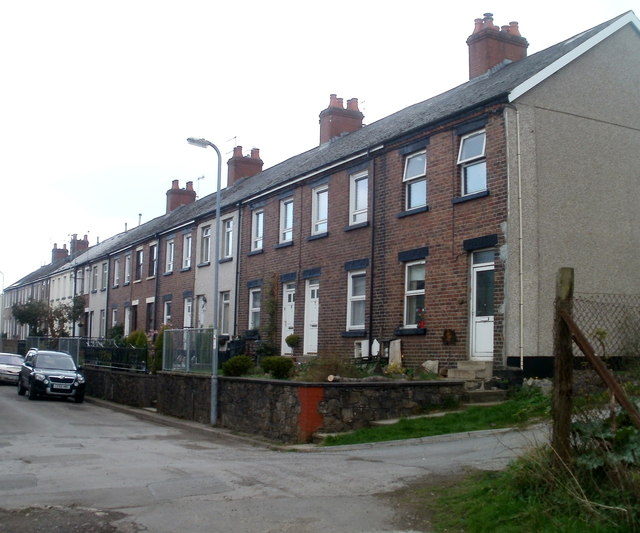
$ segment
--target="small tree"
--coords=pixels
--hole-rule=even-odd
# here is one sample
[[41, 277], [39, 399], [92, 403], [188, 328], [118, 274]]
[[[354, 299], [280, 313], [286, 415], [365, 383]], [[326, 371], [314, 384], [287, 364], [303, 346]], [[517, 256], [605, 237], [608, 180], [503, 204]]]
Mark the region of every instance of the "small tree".
[[35, 336], [42, 336], [46, 334], [46, 326], [49, 313], [49, 305], [45, 302], [32, 299], [23, 304], [17, 303], [12, 306], [12, 314], [16, 321], [22, 325], [27, 325], [29, 329], [28, 334]]

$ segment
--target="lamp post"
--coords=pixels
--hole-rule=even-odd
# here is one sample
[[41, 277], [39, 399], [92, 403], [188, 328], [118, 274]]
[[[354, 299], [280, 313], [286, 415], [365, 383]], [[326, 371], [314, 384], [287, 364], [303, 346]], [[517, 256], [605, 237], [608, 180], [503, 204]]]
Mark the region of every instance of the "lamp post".
[[0, 293], [0, 351], [4, 351], [4, 318], [5, 306], [4, 297], [5, 299], [4, 290], [4, 273], [0, 270], [0, 274], [2, 277], [2, 283]]
[[216, 205], [215, 238], [213, 258], [213, 349], [212, 360], [211, 393], [210, 420], [212, 426], [217, 424], [218, 398], [218, 319], [219, 297], [218, 285], [219, 269], [219, 258], [221, 223], [220, 219], [221, 213], [221, 199], [222, 195], [221, 186], [221, 154], [217, 146], [204, 138], [197, 139], [191, 137], [186, 140], [189, 144], [203, 148], [210, 147], [214, 149], [217, 155], [217, 176]]

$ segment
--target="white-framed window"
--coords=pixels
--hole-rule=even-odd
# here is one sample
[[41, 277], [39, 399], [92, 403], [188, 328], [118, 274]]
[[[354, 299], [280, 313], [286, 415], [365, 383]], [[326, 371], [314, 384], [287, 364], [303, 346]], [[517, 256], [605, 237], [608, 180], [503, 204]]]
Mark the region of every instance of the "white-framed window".
[[116, 326], [117, 324], [117, 308], [113, 308], [112, 310], [111, 317], [111, 326], [112, 328]]
[[234, 219], [230, 218], [223, 221], [223, 237], [222, 258], [229, 258], [233, 256], [233, 220]]
[[120, 282], [120, 259], [117, 257], [114, 261], [113, 283], [113, 287], [118, 287]]
[[280, 201], [280, 237], [279, 242], [281, 243], [293, 241], [293, 222], [294, 208], [293, 197]]
[[99, 321], [99, 336], [100, 338], [104, 338], [106, 333], [106, 312], [105, 308], [100, 310]]
[[191, 267], [192, 242], [192, 234], [185, 234], [183, 237], [183, 255], [182, 268], [187, 269]]
[[143, 263], [144, 257], [144, 253], [143, 249], [137, 249], [135, 255], [135, 266], [134, 281], [139, 281], [142, 279]]
[[125, 265], [124, 280], [125, 284], [129, 284], [131, 280], [131, 256], [130, 254], [125, 256]]
[[98, 289], [98, 267], [97, 265], [92, 267], [92, 279], [91, 290], [93, 291], [97, 291]]
[[408, 262], [405, 266], [405, 312], [404, 320], [405, 326], [412, 327], [424, 327], [425, 295], [425, 261]]
[[261, 289], [251, 289], [249, 295], [249, 329], [258, 329], [260, 325], [261, 303]]
[[322, 234], [327, 232], [328, 228], [328, 186], [327, 184], [317, 187], [312, 190], [312, 235]]
[[220, 293], [219, 306], [219, 328], [220, 334], [229, 334], [230, 330], [230, 291], [225, 291]]
[[211, 226], [204, 226], [201, 231], [201, 247], [200, 262], [203, 264], [210, 262], [211, 242]]
[[406, 199], [405, 206], [406, 210], [411, 210], [427, 206], [427, 180], [426, 176], [427, 162], [427, 156], [425, 150], [408, 155], [405, 159], [405, 165], [403, 179], [405, 186], [405, 195]]
[[[89, 294], [90, 290], [90, 281], [91, 269], [87, 266], [84, 271], [84, 294]], [[53, 292], [53, 287], [51, 287], [51, 292]]]
[[347, 319], [347, 330], [359, 330], [365, 328], [366, 283], [366, 275], [365, 271], [353, 271], [348, 273], [348, 296]]
[[106, 262], [102, 263], [101, 283], [101, 287], [102, 291], [107, 289], [108, 281], [108, 264], [109, 263]]
[[165, 272], [173, 272], [174, 268], [175, 243], [172, 238], [166, 242], [165, 270]]
[[461, 165], [461, 172], [462, 182], [461, 186], [462, 196], [481, 192], [487, 190], [487, 178], [485, 152], [486, 144], [486, 134], [485, 130], [480, 130], [461, 137], [459, 153], [457, 164]]
[[157, 244], [153, 244], [149, 246], [149, 260], [148, 277], [152, 277], [156, 276], [157, 272], [157, 264], [158, 248]]
[[172, 304], [171, 300], [169, 300], [164, 302], [163, 311], [163, 324], [170, 324], [171, 322]]
[[363, 223], [368, 220], [368, 176], [367, 172], [362, 172], [350, 176], [350, 201], [349, 224], [352, 225]]
[[254, 251], [263, 249], [264, 226], [264, 210], [254, 210], [252, 214], [252, 233], [251, 250]]

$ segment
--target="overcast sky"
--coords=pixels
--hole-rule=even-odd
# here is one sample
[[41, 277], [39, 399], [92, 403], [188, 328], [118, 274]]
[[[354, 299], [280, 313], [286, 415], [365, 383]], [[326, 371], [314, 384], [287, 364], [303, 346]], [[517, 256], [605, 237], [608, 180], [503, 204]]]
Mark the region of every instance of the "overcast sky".
[[5, 1], [0, 12], [0, 180], [0, 267], [6, 287], [50, 261], [53, 244], [68, 245], [71, 234], [88, 235], [91, 244], [165, 213], [166, 191], [177, 178], [181, 187], [192, 180], [200, 198], [215, 191], [216, 152], [187, 145], [186, 137], [205, 137], [219, 147], [223, 155], [223, 180], [233, 145], [242, 145], [245, 153], [257, 146], [266, 168], [319, 144], [318, 113], [328, 105], [331, 92], [345, 99], [358, 98], [367, 124], [468, 81], [467, 37], [473, 32], [474, 20], [491, 11], [498, 26], [518, 20], [522, 35], [529, 40], [529, 55], [632, 9], [640, 16], [640, 0], [584, 0], [580, 2], [459, 1], [455, 2], [347, 0], [302, 1], [148, 0], [72, 0]]

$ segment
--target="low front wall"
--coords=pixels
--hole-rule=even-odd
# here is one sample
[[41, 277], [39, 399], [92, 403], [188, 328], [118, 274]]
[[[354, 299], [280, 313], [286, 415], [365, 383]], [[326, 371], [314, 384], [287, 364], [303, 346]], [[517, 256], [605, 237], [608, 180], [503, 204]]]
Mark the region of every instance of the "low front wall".
[[[415, 415], [429, 407], [441, 405], [448, 399], [461, 400], [465, 394], [463, 381], [397, 381], [314, 383], [261, 379], [222, 377], [218, 377], [218, 425], [231, 430], [260, 436], [277, 442], [290, 443], [309, 442], [316, 432], [332, 433], [348, 431], [368, 426], [373, 421]], [[205, 424], [210, 424], [211, 376], [176, 372], [160, 372], [156, 375], [125, 372], [86, 366], [87, 388], [88, 395], [136, 407], [156, 405], [158, 413]]]
[[86, 395], [130, 406], [143, 408], [155, 406], [158, 396], [157, 376], [151, 374], [122, 371], [86, 365], [83, 370], [86, 378]]
[[372, 421], [410, 416], [420, 413], [427, 407], [441, 405], [448, 399], [461, 400], [464, 395], [464, 382], [436, 381], [408, 382], [404, 381], [331, 383], [304, 383], [243, 378], [220, 378], [219, 393], [219, 423], [222, 427], [258, 435], [280, 442], [309, 442], [316, 432], [343, 432], [369, 426]]

